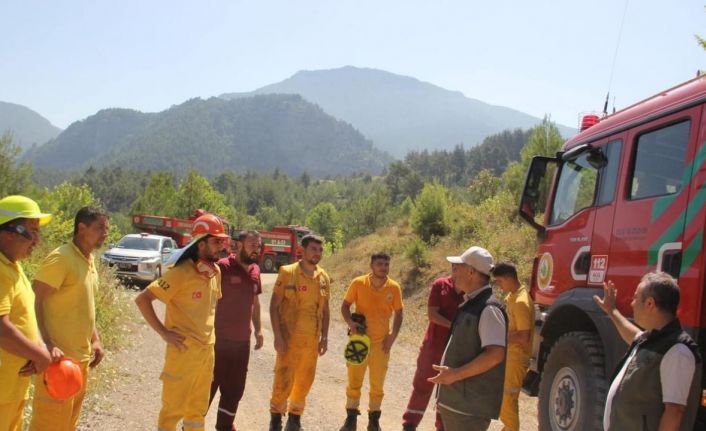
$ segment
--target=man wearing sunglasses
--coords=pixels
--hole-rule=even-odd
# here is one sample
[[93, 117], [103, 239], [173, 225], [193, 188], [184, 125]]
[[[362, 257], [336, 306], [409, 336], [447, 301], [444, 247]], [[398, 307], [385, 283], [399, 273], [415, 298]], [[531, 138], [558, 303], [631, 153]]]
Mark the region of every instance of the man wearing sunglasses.
[[34, 293], [19, 261], [29, 258], [34, 248], [39, 242], [39, 228], [50, 221], [53, 216], [41, 212], [36, 202], [24, 196], [8, 196], [0, 200], [0, 382], [0, 431], [18, 431], [22, 429], [24, 406], [28, 397], [31, 374], [42, 372], [51, 363], [51, 357], [41, 340], [34, 310]]

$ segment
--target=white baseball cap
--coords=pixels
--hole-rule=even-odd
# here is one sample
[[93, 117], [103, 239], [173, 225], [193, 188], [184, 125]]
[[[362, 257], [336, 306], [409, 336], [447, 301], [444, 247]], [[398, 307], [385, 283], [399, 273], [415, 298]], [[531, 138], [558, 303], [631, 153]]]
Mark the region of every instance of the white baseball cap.
[[472, 246], [466, 250], [459, 256], [450, 256], [446, 258], [448, 262], [455, 264], [466, 264], [472, 267], [478, 271], [486, 275], [490, 275], [491, 272], [494, 265], [494, 260], [491, 254], [484, 248], [476, 246]]

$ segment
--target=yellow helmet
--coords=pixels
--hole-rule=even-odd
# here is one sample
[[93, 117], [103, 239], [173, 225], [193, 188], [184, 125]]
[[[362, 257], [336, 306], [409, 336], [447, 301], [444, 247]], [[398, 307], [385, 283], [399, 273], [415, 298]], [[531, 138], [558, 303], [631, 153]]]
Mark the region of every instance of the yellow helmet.
[[42, 213], [37, 203], [33, 200], [27, 197], [18, 195], [13, 195], [0, 199], [0, 225], [19, 218], [38, 219], [41, 227], [46, 224], [52, 219], [52, 215], [47, 213]]
[[367, 359], [370, 349], [371, 342], [369, 337], [364, 334], [353, 334], [349, 336], [349, 340], [345, 348], [344, 355], [347, 362], [352, 365], [359, 365], [364, 363]]

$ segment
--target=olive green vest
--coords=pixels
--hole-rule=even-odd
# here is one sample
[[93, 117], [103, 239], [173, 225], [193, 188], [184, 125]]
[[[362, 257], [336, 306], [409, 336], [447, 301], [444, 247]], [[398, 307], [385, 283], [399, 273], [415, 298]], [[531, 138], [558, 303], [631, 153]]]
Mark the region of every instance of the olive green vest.
[[[502, 401], [505, 369], [505, 360], [484, 373], [461, 380], [448, 385], [439, 385], [438, 403], [457, 412], [483, 418], [494, 419], [498, 418]], [[487, 306], [493, 306], [498, 308], [502, 311], [506, 324], [506, 336], [507, 334], [507, 319], [503, 305], [493, 297], [491, 289], [485, 289], [474, 298], [461, 305], [456, 315], [450, 330], [450, 338], [444, 356], [443, 365], [453, 368], [462, 366], [470, 362], [483, 352], [478, 327], [482, 311]]]
[[635, 340], [617, 368], [618, 372], [622, 368], [633, 349], [638, 349], [627, 365], [623, 378], [612, 400], [610, 418], [610, 430], [634, 430], [638, 431], [657, 430], [660, 419], [664, 411], [661, 383], [660, 364], [667, 351], [677, 343], [685, 344], [695, 356], [695, 371], [691, 381], [689, 395], [680, 430], [685, 431], [693, 430], [700, 401], [701, 393], [700, 387], [702, 371], [701, 358], [696, 344], [682, 329], [679, 320], [675, 319], [662, 329], [645, 332]]

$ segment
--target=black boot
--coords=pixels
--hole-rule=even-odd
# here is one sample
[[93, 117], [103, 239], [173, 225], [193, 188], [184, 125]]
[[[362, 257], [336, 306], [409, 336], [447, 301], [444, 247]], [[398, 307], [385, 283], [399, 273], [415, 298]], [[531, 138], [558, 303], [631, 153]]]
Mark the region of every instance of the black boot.
[[357, 416], [360, 415], [360, 411], [356, 409], [346, 409], [347, 413], [347, 416], [343, 426], [341, 427], [339, 431], [357, 431]]
[[381, 415], [381, 411], [373, 411], [368, 413], [368, 418], [369, 416], [368, 422], [367, 431], [382, 431], [379, 424], [379, 420]]
[[269, 431], [282, 431], [282, 414], [276, 413], [271, 413], [271, 419], [269, 429]]
[[411, 424], [403, 424], [403, 431], [416, 431], [417, 429], [417, 425]]
[[285, 428], [285, 431], [300, 431], [301, 429], [301, 422], [300, 424], [301, 417], [302, 416], [290, 413], [289, 413]]

